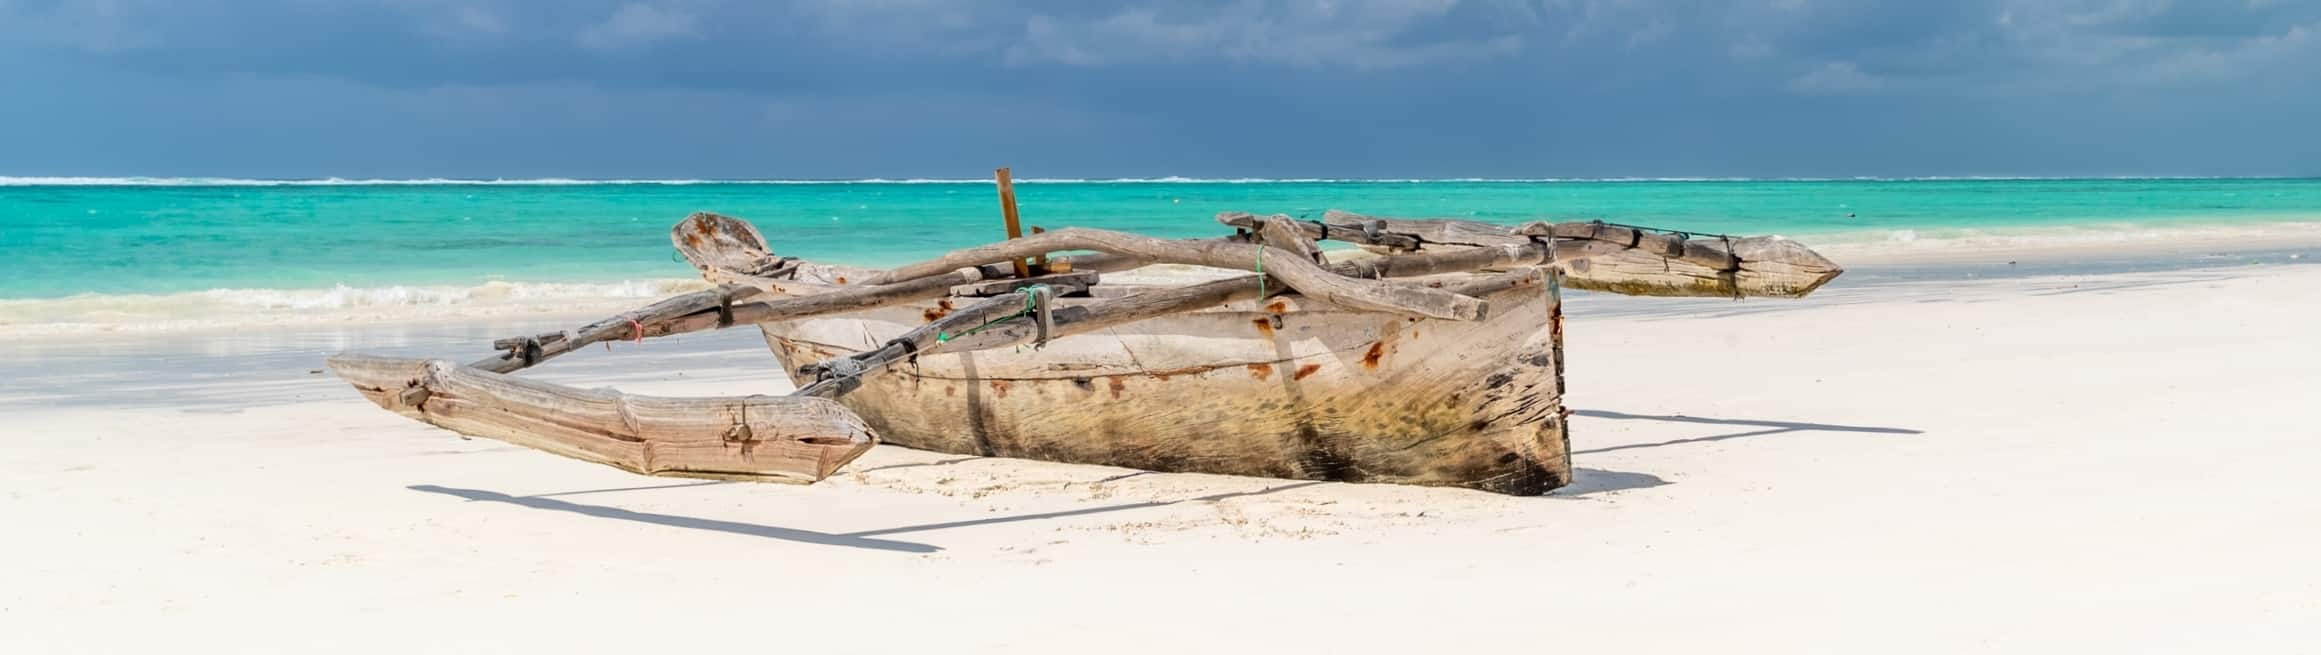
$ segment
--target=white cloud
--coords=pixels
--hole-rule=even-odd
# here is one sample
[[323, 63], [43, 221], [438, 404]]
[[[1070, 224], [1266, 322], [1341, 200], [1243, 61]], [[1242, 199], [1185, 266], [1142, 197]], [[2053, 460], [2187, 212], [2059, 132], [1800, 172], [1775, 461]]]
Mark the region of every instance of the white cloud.
[[1134, 7], [1096, 18], [1068, 18], [1036, 13], [1025, 21], [1022, 38], [1004, 49], [1005, 60], [1014, 66], [1050, 63], [1084, 67], [1211, 58], [1308, 68], [1394, 69], [1486, 59], [1514, 54], [1523, 48], [1520, 34], [1492, 32], [1421, 38], [1413, 31], [1428, 22], [1444, 18], [1460, 5], [1457, 0], [1324, 0], [1312, 2], [1277, 2], [1242, 0], [1207, 12], [1168, 12], [1150, 7]]
[[1881, 85], [1877, 78], [1863, 72], [1853, 62], [1829, 62], [1816, 69], [1791, 79], [1786, 85], [1789, 90], [1806, 93], [1849, 93], [1873, 90]]
[[2167, 56], [2143, 68], [2141, 72], [2149, 75], [2148, 79], [2155, 82], [2236, 80], [2263, 74], [2276, 67], [2296, 65], [2310, 66], [2321, 59], [2321, 37], [2316, 37], [2316, 32], [2321, 30], [2321, 24], [2294, 25], [2281, 34], [2242, 41], [2222, 48], [2196, 49]]
[[821, 32], [842, 37], [843, 44], [876, 53], [925, 51], [941, 56], [956, 56], [1000, 49], [1011, 39], [1006, 33], [1016, 27], [1013, 10], [988, 2], [972, 3], [958, 0], [795, 0], [794, 9], [816, 25]]
[[157, 32], [139, 24], [134, 18], [143, 12], [169, 6], [148, 0], [74, 0], [64, 2], [46, 3], [45, 7], [0, 1], [0, 42], [11, 41], [34, 44], [63, 46], [96, 53], [110, 53], [154, 47], [165, 41]]
[[488, 34], [500, 34], [506, 32], [506, 25], [497, 15], [489, 10], [472, 6], [463, 6], [454, 11], [453, 18], [460, 27], [473, 32]]
[[631, 3], [622, 6], [605, 20], [583, 29], [576, 38], [580, 44], [591, 49], [610, 50], [637, 48], [672, 39], [698, 37], [696, 16], [683, 10], [667, 9], [643, 3]]

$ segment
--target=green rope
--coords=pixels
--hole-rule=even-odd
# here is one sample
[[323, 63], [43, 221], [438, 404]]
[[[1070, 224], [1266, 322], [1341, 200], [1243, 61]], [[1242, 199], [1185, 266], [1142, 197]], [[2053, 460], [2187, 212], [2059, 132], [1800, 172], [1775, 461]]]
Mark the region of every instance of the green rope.
[[[1036, 284], [1016, 290], [1024, 296], [1024, 304], [1022, 308], [1011, 314], [1001, 317], [995, 318], [962, 332], [955, 336], [960, 337], [969, 336], [980, 332], [998, 323], [1029, 315], [1036, 311], [1036, 303], [1037, 293], [1034, 289], [1043, 290], [1049, 289], [1047, 284]], [[946, 331], [938, 331], [937, 343], [945, 343], [955, 337]]]
[[1258, 275], [1260, 293], [1259, 300], [1263, 300], [1267, 296], [1266, 289], [1266, 278], [1263, 267], [1263, 257], [1266, 247], [1261, 243], [1257, 245], [1257, 254], [1256, 258], [1255, 271]]

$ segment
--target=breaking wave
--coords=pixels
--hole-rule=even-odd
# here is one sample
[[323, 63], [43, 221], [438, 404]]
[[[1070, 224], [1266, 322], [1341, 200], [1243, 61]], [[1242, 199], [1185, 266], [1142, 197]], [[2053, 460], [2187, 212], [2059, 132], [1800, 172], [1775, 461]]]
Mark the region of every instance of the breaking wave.
[[[399, 179], [367, 178], [272, 179], [205, 177], [126, 177], [0, 176], [0, 187], [130, 186], [135, 187], [286, 187], [309, 186], [442, 186], [745, 185], [912, 184], [963, 185], [989, 185], [993, 180], [973, 178], [875, 178], [818, 180], [798, 179], [595, 179], [559, 178], [477, 179], [435, 178]], [[1680, 182], [1832, 182], [2134, 180], [2177, 180], [2242, 179], [2206, 177], [2023, 177], [2001, 176], [1856, 177], [1671, 177], [1403, 178], [1210, 178], [1163, 176], [1136, 178], [1022, 178], [1014, 181], [1024, 184], [1346, 184], [1479, 183], [1657, 183]]]
[[0, 333], [21, 334], [160, 331], [300, 324], [445, 319], [616, 311], [642, 305], [643, 301], [710, 287], [696, 278], [581, 283], [496, 281], [472, 286], [410, 286], [354, 287], [339, 285], [326, 289], [225, 288], [174, 294], [82, 294], [60, 298], [0, 300]]
[[1792, 235], [1831, 258], [1868, 262], [1955, 258], [1998, 253], [2054, 256], [2079, 259], [2196, 256], [2223, 253], [2321, 248], [2321, 220], [2204, 224], [2147, 224], [2125, 223], [1979, 228], [1872, 229]]

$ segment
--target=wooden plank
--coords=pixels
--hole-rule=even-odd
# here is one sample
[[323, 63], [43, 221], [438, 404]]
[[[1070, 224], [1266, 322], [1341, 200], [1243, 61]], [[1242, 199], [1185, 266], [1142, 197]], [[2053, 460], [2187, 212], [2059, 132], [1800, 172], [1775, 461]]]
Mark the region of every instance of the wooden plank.
[[[1009, 168], [1002, 167], [995, 170], [999, 197], [1002, 207], [1006, 236], [1011, 240], [1022, 238], [1023, 236]], [[1027, 278], [1032, 276], [1032, 272], [1027, 262], [1021, 258], [1016, 258], [1012, 262], [1013, 269], [1017, 278]]]
[[1450, 219], [1403, 219], [1368, 216], [1333, 209], [1325, 211], [1323, 220], [1334, 226], [1344, 226], [1355, 229], [1368, 225], [1380, 231], [1414, 236], [1423, 244], [1436, 245], [1471, 246], [1505, 245], [1515, 240], [1528, 238], [1511, 234], [1508, 227], [1489, 223]]
[[[1139, 293], [1078, 306], [1059, 308], [1053, 314], [1050, 338], [1089, 332], [1165, 316], [1208, 308], [1232, 302], [1287, 293], [1289, 289], [1259, 284], [1259, 276], [1252, 275]], [[920, 354], [980, 350], [1021, 345], [1036, 336], [1036, 326], [1026, 318], [1012, 318], [994, 323], [972, 335], [962, 336], [928, 348]], [[1476, 277], [1444, 284], [1443, 289], [1464, 295], [1479, 296], [1526, 284], [1538, 284], [1543, 274], [1536, 268], [1524, 267], [1497, 274]], [[1339, 269], [1351, 273], [1371, 270], [1348, 264]]]
[[[1843, 273], [1842, 267], [1804, 246], [1779, 236], [1696, 238], [1685, 239], [1672, 235], [1653, 235], [1628, 228], [1588, 223], [1531, 223], [1513, 229], [1486, 223], [1446, 219], [1385, 219], [1329, 209], [1324, 220], [1333, 224], [1355, 225], [1362, 221], [1378, 221], [1384, 230], [1414, 235], [1430, 245], [1505, 246], [1536, 237], [1559, 239], [1558, 265], [1566, 274], [1562, 286], [1640, 296], [1745, 297], [1803, 297]], [[1561, 247], [1563, 240], [1610, 246]]]
[[1023, 288], [1040, 284], [1047, 284], [1070, 289], [1075, 293], [1082, 292], [1099, 282], [1099, 273], [1094, 271], [1077, 271], [1038, 276], [1022, 279], [1007, 278], [976, 282], [951, 287], [950, 295], [957, 297], [988, 297], [1011, 293]]
[[1295, 221], [1286, 216], [1276, 215], [1266, 219], [1256, 233], [1259, 242], [1269, 246], [1293, 252], [1318, 264], [1328, 264], [1320, 248], [1313, 240], [1305, 235]]
[[[1318, 220], [1297, 220], [1297, 228], [1309, 238], [1320, 240], [1331, 240], [1364, 245], [1384, 247], [1398, 251], [1416, 251], [1422, 246], [1420, 240], [1410, 235], [1383, 231], [1359, 224], [1334, 224]], [[1216, 220], [1222, 224], [1254, 232], [1268, 219], [1245, 212], [1224, 212], [1217, 215]]]

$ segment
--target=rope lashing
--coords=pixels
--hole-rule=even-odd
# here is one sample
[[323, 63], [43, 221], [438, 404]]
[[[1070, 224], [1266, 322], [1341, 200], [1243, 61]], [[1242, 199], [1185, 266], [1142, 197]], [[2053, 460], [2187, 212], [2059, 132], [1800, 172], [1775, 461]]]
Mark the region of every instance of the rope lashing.
[[818, 377], [825, 379], [859, 377], [864, 371], [863, 362], [849, 358], [840, 358], [822, 364]]
[[1678, 235], [1688, 239], [1696, 237], [1716, 237], [1728, 241], [1733, 237], [1725, 234], [1710, 233], [1619, 223], [1607, 222], [1599, 220], [1593, 222], [1603, 225], [1634, 230], [1657, 232]]
[[1732, 290], [1732, 298], [1737, 301], [1743, 299], [1744, 295], [1741, 290], [1738, 282], [1739, 266], [1740, 258], [1733, 249], [1731, 236], [1719, 235], [1728, 265], [1733, 267], [1728, 270], [1720, 271], [1717, 276]]
[[1016, 290], [1025, 296], [1024, 306], [1012, 314], [992, 319], [955, 335], [945, 331], [938, 332], [936, 342], [945, 343], [952, 339], [973, 335], [1000, 323], [1021, 317], [1032, 316], [1037, 324], [1038, 330], [1036, 344], [1043, 345], [1048, 339], [1053, 324], [1049, 309], [1050, 302], [1055, 296], [1054, 288], [1045, 284], [1035, 284]]
[[1267, 296], [1266, 276], [1263, 267], [1263, 260], [1266, 247], [1261, 243], [1257, 245], [1257, 252], [1255, 262], [1255, 271], [1258, 276], [1259, 289], [1260, 293], [1258, 297], [1261, 300]]
[[537, 364], [543, 352], [541, 342], [537, 337], [526, 336], [519, 346], [516, 353], [525, 366], [529, 367]]
[[[1633, 248], [1640, 244], [1643, 233], [1650, 230], [1650, 228], [1640, 228], [1607, 223], [1601, 220], [1591, 221], [1591, 232], [1588, 239], [1618, 243], [1624, 247]], [[1627, 240], [1623, 243], [1605, 238], [1604, 233], [1606, 227], [1627, 229]]]
[[1033, 346], [1035, 350], [1042, 348], [1050, 340], [1053, 326], [1052, 305], [1054, 294], [1053, 288], [1043, 284], [1027, 288], [1028, 296], [1027, 300], [1032, 306], [1033, 316], [1037, 331]]
[[757, 262], [754, 270], [750, 271], [752, 275], [769, 278], [784, 277], [791, 279], [796, 279], [797, 269], [802, 260], [793, 256], [777, 256], [768, 261], [762, 258]]

